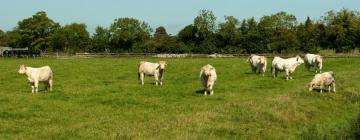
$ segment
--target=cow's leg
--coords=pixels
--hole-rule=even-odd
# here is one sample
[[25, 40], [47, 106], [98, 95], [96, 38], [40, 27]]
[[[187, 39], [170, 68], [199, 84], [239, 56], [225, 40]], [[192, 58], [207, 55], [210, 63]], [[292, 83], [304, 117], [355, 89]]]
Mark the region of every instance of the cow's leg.
[[48, 82], [50, 81], [46, 81], [44, 82], [45, 88], [45, 92], [49, 91], [48, 90], [49, 84]]
[[155, 79], [156, 83], [156, 86], [158, 86], [158, 81], [159, 79], [157, 74], [154, 74]]
[[333, 91], [334, 92], [336, 92], [336, 86], [335, 82], [332, 83]]
[[213, 93], [213, 84], [209, 84], [207, 90], [208, 88], [208, 90], [210, 93], [211, 96]]
[[36, 80], [34, 81], [35, 93], [38, 93], [38, 89], [39, 81]]
[[273, 67], [272, 69], [272, 73], [274, 78], [277, 77], [277, 69]]
[[255, 68], [252, 64], [251, 66], [252, 72], [255, 73], [256, 73], [256, 66]]
[[265, 66], [261, 67], [260, 71], [262, 75], [263, 76], [264, 76], [265, 70], [264, 71], [264, 67]]
[[160, 85], [162, 86], [163, 84], [162, 80], [163, 82], [163, 77], [159, 77], [160, 81]]
[[32, 92], [33, 94], [35, 90], [34, 83], [34, 82], [29, 83], [31, 84]]
[[286, 68], [285, 72], [286, 74], [286, 80], [289, 80], [289, 72]]
[[51, 78], [48, 82], [49, 87], [49, 91], [52, 91], [53, 81]]
[[144, 73], [140, 73], [140, 79], [141, 85], [144, 85]]
[[324, 86], [323, 81], [320, 85], [320, 92], [321, 94], [324, 88]]
[[328, 92], [332, 91], [331, 90], [331, 85], [328, 85]]
[[309, 66], [311, 65], [307, 63], [306, 66], [307, 70], [310, 71], [311, 66]]
[[204, 90], [204, 95], [207, 95], [207, 89]]

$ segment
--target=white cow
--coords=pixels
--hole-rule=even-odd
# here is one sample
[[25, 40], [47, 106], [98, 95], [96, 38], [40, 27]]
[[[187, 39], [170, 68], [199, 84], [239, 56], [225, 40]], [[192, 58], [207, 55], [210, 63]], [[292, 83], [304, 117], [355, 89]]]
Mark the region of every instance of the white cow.
[[331, 86], [333, 90], [333, 92], [336, 92], [335, 85], [334, 73], [331, 71], [328, 72], [320, 73], [321, 74], [316, 74], [312, 80], [308, 85], [309, 89], [309, 91], [312, 91], [314, 89], [320, 89], [320, 92], [322, 92], [322, 90], [327, 88], [329, 93], [331, 90]]
[[207, 95], [207, 92], [210, 92], [210, 95], [213, 95], [214, 91], [213, 92], [213, 87], [217, 78], [217, 76], [215, 68], [209, 64], [206, 65], [201, 68], [200, 75], [200, 79], [204, 88], [204, 94]]
[[49, 66], [45, 66], [38, 68], [36, 68], [28, 67], [24, 65], [20, 65], [20, 67], [18, 71], [19, 74], [25, 74], [27, 77], [31, 85], [32, 89], [32, 93], [37, 93], [38, 91], [38, 86], [39, 82], [43, 82], [45, 85], [45, 91], [46, 89], [46, 92], [49, 87], [51, 92], [52, 91], [53, 79], [53, 73], [50, 67]]
[[158, 63], [154, 63], [143, 61], [141, 61], [138, 65], [138, 79], [143, 86], [144, 84], [144, 76], [146, 75], [150, 76], [154, 76], [156, 81], [156, 87], [158, 84], [159, 81], [161, 86], [164, 83], [162, 83], [164, 75], [164, 70], [166, 65], [167, 65], [165, 61], [159, 61]]
[[265, 56], [260, 56], [252, 54], [248, 59], [247, 61], [248, 61], [251, 67], [252, 72], [255, 73], [258, 71], [258, 73], [262, 73], [262, 75], [263, 77], [266, 70], [267, 62], [267, 61]]
[[292, 78], [291, 74], [295, 71], [296, 67], [304, 63], [304, 62], [300, 56], [298, 56], [286, 59], [281, 58], [277, 56], [275, 56], [272, 62], [272, 68], [271, 70], [274, 77], [277, 77], [277, 73], [283, 71], [285, 71], [286, 75], [286, 80], [292, 79]]
[[306, 54], [304, 58], [305, 64], [305, 68], [309, 71], [311, 67], [314, 67], [316, 71], [316, 73], [317, 73], [319, 69], [319, 73], [321, 73], [322, 65], [322, 56], [313, 54]]

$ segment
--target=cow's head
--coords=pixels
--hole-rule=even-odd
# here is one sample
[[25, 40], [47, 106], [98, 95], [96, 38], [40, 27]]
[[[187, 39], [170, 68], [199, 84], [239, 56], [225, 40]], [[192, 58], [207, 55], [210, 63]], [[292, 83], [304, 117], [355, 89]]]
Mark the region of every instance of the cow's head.
[[265, 64], [266, 62], [266, 58], [264, 56], [260, 56], [262, 57], [259, 57], [259, 61], [261, 64]]
[[160, 68], [161, 70], [165, 69], [166, 64], [167, 65], [165, 61], [160, 61], [158, 62], [159, 66], [159, 70]]
[[211, 77], [212, 75], [211, 71], [215, 70], [213, 69], [215, 68], [211, 67], [210, 68], [205, 70], [204, 73], [207, 79], [207, 84], [208, 88], [210, 85], [209, 85], [211, 81]]
[[313, 82], [311, 82], [308, 84], [308, 88], [310, 92], [311, 91], [314, 89], [318, 89], [320, 85], [317, 84]]
[[303, 64], [304, 62], [304, 61], [300, 56], [296, 56], [296, 60], [298, 64]]
[[322, 61], [322, 56], [316, 56], [315, 59], [315, 63], [321, 63]]
[[20, 67], [18, 71], [19, 74], [23, 74], [26, 73], [26, 66], [24, 65], [20, 65]]

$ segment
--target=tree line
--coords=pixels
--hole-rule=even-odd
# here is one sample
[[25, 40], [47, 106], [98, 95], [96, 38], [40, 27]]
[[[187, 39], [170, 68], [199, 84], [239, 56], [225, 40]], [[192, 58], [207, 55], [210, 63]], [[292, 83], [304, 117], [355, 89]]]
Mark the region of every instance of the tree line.
[[315, 21], [307, 17], [306, 21], [299, 23], [294, 15], [289, 14], [285, 12], [280, 12], [270, 15], [263, 16], [258, 20], [251, 18], [240, 20], [232, 16], [225, 16], [225, 21], [216, 25], [216, 18], [212, 12], [208, 10], [201, 10], [192, 23], [186, 26], [175, 35], [170, 35], [163, 26], [157, 27], [154, 32], [148, 23], [132, 18], [119, 18], [114, 20], [110, 27], [97, 26], [95, 32], [92, 36], [86, 29], [86, 24], [82, 23], [74, 23], [62, 26], [47, 16], [46, 12], [40, 11], [28, 18], [21, 20], [13, 30], [5, 32], [0, 29], [0, 46], [8, 46], [16, 48], [27, 47], [32, 50], [37, 50], [43, 52], [60, 52], [69, 54], [73, 54], [77, 52], [127, 52], [150, 53], [260, 53], [281, 53], [304, 52], [316, 53], [323, 49], [330, 49], [339, 52], [348, 52], [360, 48], [360, 15], [358, 11], [354, 11], [347, 9], [343, 9], [337, 12], [329, 11]]

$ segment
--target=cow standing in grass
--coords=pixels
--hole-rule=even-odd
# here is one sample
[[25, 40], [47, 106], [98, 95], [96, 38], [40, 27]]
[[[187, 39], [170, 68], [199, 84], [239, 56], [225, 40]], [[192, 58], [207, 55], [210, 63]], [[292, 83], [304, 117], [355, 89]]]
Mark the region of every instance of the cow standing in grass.
[[217, 76], [215, 68], [209, 64], [206, 65], [201, 68], [200, 75], [200, 79], [204, 88], [204, 93], [206, 96], [208, 91], [209, 92], [211, 96], [212, 94], [213, 96], [214, 90], [213, 92], [213, 87], [217, 78]]
[[32, 89], [32, 93], [36, 93], [38, 92], [38, 88], [39, 82], [43, 82], [45, 85], [45, 90], [47, 91], [48, 87], [52, 92], [53, 78], [53, 73], [50, 67], [49, 66], [45, 66], [38, 68], [36, 68], [28, 67], [24, 65], [20, 65], [20, 67], [18, 71], [19, 74], [25, 74], [27, 77], [31, 85]]
[[306, 54], [304, 58], [305, 63], [305, 67], [309, 72], [310, 70], [311, 69], [309, 68], [314, 67], [317, 74], [318, 70], [320, 74], [321, 73], [322, 65], [322, 56], [313, 54]]
[[309, 91], [312, 91], [314, 89], [320, 89], [320, 91], [321, 93], [323, 89], [328, 89], [328, 92], [330, 92], [332, 88], [334, 93], [335, 91], [336, 93], [335, 84], [334, 73], [331, 71], [327, 72], [321, 73], [320, 74], [316, 74], [312, 80], [308, 85], [309, 89]]
[[280, 57], [276, 56], [275, 56], [272, 62], [272, 66], [271, 70], [274, 77], [277, 77], [278, 72], [285, 71], [286, 75], [286, 80], [292, 79], [292, 78], [291, 74], [295, 71], [296, 67], [304, 63], [304, 62], [300, 56], [297, 56], [292, 58], [284, 59]]
[[263, 77], [266, 70], [267, 62], [267, 61], [265, 56], [260, 56], [252, 54], [248, 59], [247, 61], [249, 62], [251, 69], [253, 73], [262, 73], [262, 75]]
[[156, 84], [157, 87], [158, 83], [159, 81], [161, 86], [163, 83], [164, 74], [164, 70], [166, 65], [166, 62], [164, 61], [159, 61], [158, 63], [154, 63], [143, 61], [141, 61], [138, 65], [138, 79], [143, 86], [144, 84], [144, 79], [145, 75], [152, 76], [156, 77], [155, 78]]

